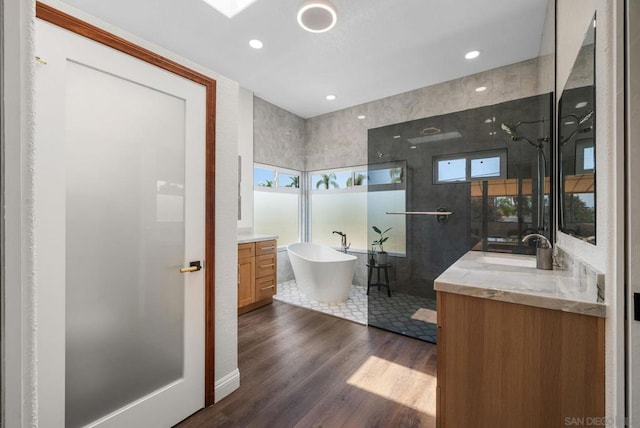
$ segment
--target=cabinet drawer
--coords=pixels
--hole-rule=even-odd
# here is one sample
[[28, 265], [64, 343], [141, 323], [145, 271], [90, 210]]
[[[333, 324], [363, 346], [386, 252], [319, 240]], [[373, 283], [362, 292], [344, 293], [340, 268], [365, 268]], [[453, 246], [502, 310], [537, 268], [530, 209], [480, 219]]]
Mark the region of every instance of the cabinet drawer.
[[256, 266], [255, 270], [256, 274], [256, 278], [260, 278], [271, 275], [275, 275], [276, 271], [276, 254], [274, 253], [256, 257]]
[[276, 275], [270, 275], [265, 277], [257, 279], [255, 283], [255, 291], [256, 301], [272, 296], [276, 294]]
[[255, 244], [253, 243], [244, 243], [242, 244], [238, 244], [238, 258], [240, 259], [250, 257], [254, 257], [255, 253]]
[[271, 240], [267, 241], [260, 241], [255, 243], [256, 248], [255, 251], [256, 256], [259, 256], [267, 254], [275, 253], [277, 249], [277, 245], [276, 240]]

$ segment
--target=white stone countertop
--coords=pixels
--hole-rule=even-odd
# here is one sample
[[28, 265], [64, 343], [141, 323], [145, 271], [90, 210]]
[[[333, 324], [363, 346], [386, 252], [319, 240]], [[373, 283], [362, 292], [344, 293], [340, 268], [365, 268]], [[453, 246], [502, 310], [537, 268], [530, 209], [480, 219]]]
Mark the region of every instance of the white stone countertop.
[[602, 299], [604, 283], [604, 274], [587, 274], [583, 268], [582, 273], [575, 270], [540, 270], [535, 268], [535, 256], [509, 254], [489, 252], [469, 251], [452, 265], [435, 280], [434, 287], [437, 291], [447, 292], [550, 309], [601, 317], [606, 317], [607, 308]]
[[261, 241], [274, 240], [278, 239], [278, 235], [258, 234], [238, 234], [238, 244], [245, 243], [257, 242]]

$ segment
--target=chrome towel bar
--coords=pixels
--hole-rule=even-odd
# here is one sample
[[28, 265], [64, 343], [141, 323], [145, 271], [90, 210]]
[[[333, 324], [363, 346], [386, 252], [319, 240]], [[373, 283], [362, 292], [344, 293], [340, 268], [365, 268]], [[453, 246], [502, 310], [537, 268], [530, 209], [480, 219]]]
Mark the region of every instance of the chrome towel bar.
[[425, 212], [386, 212], [386, 214], [395, 215], [430, 215], [437, 216], [444, 215], [446, 216], [454, 214], [450, 211], [439, 212], [435, 211], [427, 211]]

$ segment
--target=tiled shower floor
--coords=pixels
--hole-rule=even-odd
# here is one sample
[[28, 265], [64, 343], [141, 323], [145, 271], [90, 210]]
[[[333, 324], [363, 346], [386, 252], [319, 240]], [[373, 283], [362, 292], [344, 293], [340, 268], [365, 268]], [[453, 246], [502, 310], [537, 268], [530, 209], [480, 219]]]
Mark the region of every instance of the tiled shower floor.
[[372, 287], [370, 291], [368, 305], [368, 324], [404, 335], [413, 337], [436, 344], [436, 327], [436, 300], [432, 299], [399, 293], [392, 291], [392, 297], [388, 297], [385, 289], [378, 290]]
[[353, 286], [349, 299], [345, 302], [334, 304], [329, 304], [318, 302], [308, 297], [298, 289], [295, 279], [278, 284], [278, 291], [274, 298], [276, 300], [346, 319], [360, 324], [373, 326], [436, 344], [436, 301], [432, 299], [403, 294], [392, 291], [392, 298], [388, 297], [385, 289], [371, 288], [369, 298], [367, 299], [365, 286]]

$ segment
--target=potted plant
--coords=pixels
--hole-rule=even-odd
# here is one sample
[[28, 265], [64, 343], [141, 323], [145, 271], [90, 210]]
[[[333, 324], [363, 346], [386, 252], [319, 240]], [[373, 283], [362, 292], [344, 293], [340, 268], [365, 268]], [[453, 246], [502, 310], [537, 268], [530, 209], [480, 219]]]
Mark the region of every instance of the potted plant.
[[384, 235], [392, 229], [390, 227], [383, 231], [376, 226], [372, 226], [372, 228], [379, 236], [377, 240], [372, 243], [373, 246], [378, 246], [380, 250], [378, 251], [377, 256], [377, 265], [383, 265], [388, 263], [388, 252], [384, 251], [383, 244], [387, 241], [389, 237]]

